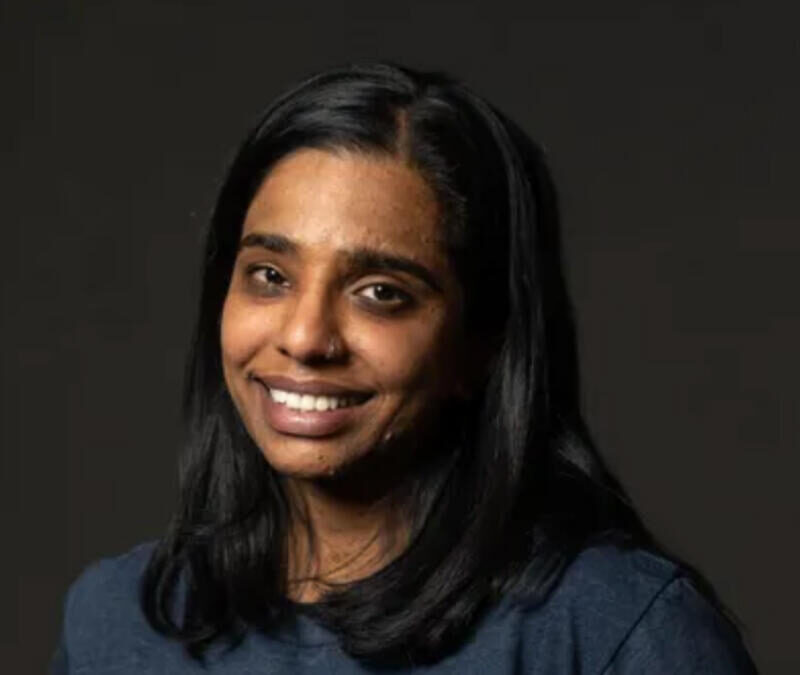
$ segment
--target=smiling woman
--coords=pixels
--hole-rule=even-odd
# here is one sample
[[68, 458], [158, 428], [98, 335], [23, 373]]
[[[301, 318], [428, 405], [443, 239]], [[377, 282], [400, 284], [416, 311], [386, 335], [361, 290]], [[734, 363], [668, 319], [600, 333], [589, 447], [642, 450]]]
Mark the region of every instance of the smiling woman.
[[164, 537], [89, 567], [68, 591], [62, 639], [53, 661], [52, 673], [357, 673], [386, 671], [526, 673], [751, 673], [754, 667], [707, 581], [657, 546], [595, 448], [580, 413], [575, 335], [562, 271], [556, 204], [542, 153], [523, 132], [494, 107], [448, 76], [368, 62], [315, 75], [277, 99], [240, 148], [218, 198], [208, 237], [200, 309], [184, 392], [188, 440], [182, 459], [180, 505]]

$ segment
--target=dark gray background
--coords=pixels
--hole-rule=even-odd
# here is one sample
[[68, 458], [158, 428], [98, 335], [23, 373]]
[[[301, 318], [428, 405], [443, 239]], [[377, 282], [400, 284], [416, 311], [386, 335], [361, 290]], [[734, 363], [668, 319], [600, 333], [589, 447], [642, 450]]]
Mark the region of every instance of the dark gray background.
[[632, 2], [476, 3], [289, 2], [209, 3], [138, 1], [4, 4], [2, 23], [3, 204], [2, 499], [4, 546], [3, 605], [2, 648], [6, 673], [41, 673], [57, 637], [63, 592], [85, 563], [160, 534], [174, 502], [179, 390], [184, 350], [194, 312], [200, 234], [226, 160], [261, 108], [286, 85], [313, 70], [361, 57], [389, 58], [456, 73], [514, 117], [548, 149], [563, 199], [568, 272], [579, 316], [587, 414], [602, 447], [654, 529], [669, 546], [702, 568], [747, 626], [748, 641], [764, 673], [799, 673], [798, 606], [798, 359], [797, 262], [800, 251], [798, 184], [800, 100], [797, 2]]

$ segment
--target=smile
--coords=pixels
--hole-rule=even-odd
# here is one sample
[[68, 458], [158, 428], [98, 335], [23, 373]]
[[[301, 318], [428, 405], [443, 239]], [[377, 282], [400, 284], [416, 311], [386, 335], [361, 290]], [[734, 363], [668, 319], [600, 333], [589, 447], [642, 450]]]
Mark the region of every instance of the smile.
[[300, 411], [325, 411], [351, 407], [362, 404], [370, 395], [330, 396], [322, 395], [321, 396], [268, 387], [269, 394], [273, 401], [290, 409]]
[[310, 438], [320, 438], [338, 434], [365, 422], [366, 403], [374, 398], [377, 392], [355, 389], [350, 384], [319, 380], [296, 380], [284, 376], [270, 375], [253, 375], [247, 378], [257, 384], [257, 403], [266, 422], [272, 429], [279, 433]]

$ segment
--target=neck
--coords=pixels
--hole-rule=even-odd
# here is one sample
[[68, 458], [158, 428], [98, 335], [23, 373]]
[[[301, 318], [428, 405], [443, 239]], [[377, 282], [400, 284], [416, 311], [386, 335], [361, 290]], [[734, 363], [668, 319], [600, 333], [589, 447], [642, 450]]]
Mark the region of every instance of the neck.
[[287, 593], [294, 602], [316, 602], [328, 588], [367, 577], [384, 567], [404, 551], [408, 543], [408, 520], [404, 515], [395, 493], [391, 492], [377, 496], [362, 495], [345, 497], [330, 486], [312, 480], [286, 479], [285, 484], [291, 507], [287, 551], [288, 585]]

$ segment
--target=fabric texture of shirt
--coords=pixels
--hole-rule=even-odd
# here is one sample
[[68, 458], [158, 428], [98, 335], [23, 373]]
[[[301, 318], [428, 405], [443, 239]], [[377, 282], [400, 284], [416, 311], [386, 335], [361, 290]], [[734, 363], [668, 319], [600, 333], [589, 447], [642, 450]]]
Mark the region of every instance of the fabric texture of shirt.
[[[606, 545], [588, 548], [578, 555], [544, 603], [528, 607], [502, 602], [484, 616], [475, 632], [457, 651], [433, 665], [420, 665], [390, 672], [502, 675], [511, 674], [683, 675], [750, 674], [757, 672], [735, 629], [698, 591], [675, 564], [647, 552]], [[288, 625], [268, 635], [251, 630], [235, 650], [212, 649], [205, 668], [185, 655], [182, 645], [155, 632], [146, 621], [139, 604], [139, 580], [155, 544], [147, 542], [118, 557], [104, 559], [89, 566], [71, 586], [66, 597], [62, 635], [51, 665], [51, 675], [135, 675], [197, 673], [252, 675], [342, 675], [383, 672], [365, 667], [341, 650], [333, 634], [301, 613]]]

